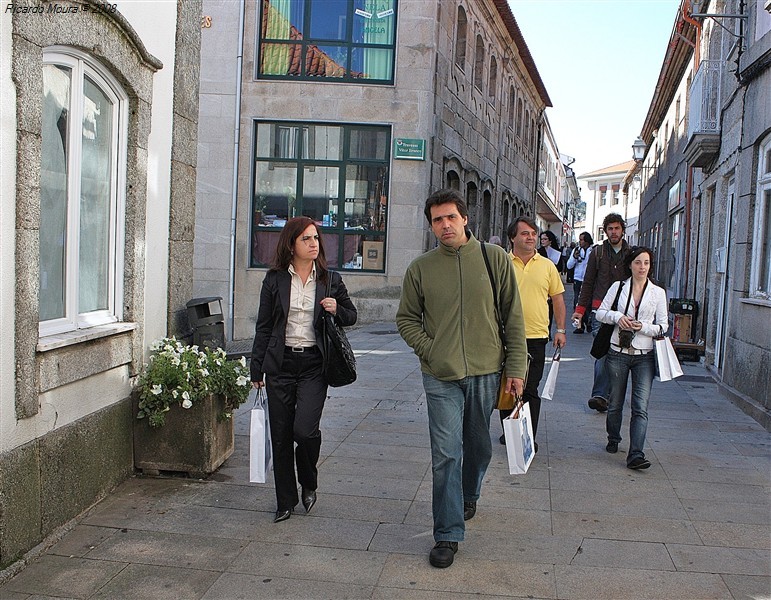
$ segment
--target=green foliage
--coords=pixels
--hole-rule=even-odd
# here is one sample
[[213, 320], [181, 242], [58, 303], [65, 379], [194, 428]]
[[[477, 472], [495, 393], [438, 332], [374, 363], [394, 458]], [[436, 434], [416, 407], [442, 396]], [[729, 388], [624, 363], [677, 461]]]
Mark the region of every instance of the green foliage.
[[227, 360], [225, 351], [221, 349], [212, 350], [207, 348], [201, 350], [196, 346], [184, 345], [173, 337], [156, 341], [152, 344], [150, 361], [139, 377], [137, 388], [140, 398], [137, 419], [148, 418], [150, 426], [157, 427], [164, 425], [167, 413], [172, 405], [177, 404], [187, 410], [211, 393], [225, 397], [225, 410], [219, 417], [232, 418], [232, 411], [245, 401], [250, 391], [250, 375], [243, 357], [238, 361]]

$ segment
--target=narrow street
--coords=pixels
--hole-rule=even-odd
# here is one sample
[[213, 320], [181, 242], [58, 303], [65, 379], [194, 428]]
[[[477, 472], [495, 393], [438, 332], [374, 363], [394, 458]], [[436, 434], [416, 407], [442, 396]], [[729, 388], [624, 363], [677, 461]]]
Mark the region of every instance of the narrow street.
[[[274, 499], [272, 484], [248, 484], [248, 405], [238, 411], [235, 453], [210, 480], [134, 477], [125, 482], [64, 533], [59, 541], [0, 587], [1, 600], [50, 597], [87, 599], [386, 598], [393, 599], [474, 598], [585, 598], [589, 599], [764, 598], [771, 596], [771, 447], [767, 431], [723, 398], [699, 363], [684, 363], [685, 376], [673, 383], [654, 382], [646, 454], [653, 464], [645, 473], [625, 469], [626, 438], [616, 456], [605, 453], [604, 417], [587, 407], [592, 363], [588, 355], [591, 336], [568, 334], [555, 399], [543, 403], [538, 455], [526, 476], [509, 476], [496, 413], [491, 430], [494, 454], [475, 517], [469, 522], [454, 565], [445, 571], [430, 567], [427, 557], [432, 544], [431, 475], [426, 410], [417, 360], [390, 323], [376, 323], [350, 332], [358, 358], [360, 380], [347, 388], [331, 389], [322, 424], [323, 440], [319, 500], [309, 516], [301, 510], [285, 522], [273, 525]], [[622, 435], [628, 433], [628, 413]]]

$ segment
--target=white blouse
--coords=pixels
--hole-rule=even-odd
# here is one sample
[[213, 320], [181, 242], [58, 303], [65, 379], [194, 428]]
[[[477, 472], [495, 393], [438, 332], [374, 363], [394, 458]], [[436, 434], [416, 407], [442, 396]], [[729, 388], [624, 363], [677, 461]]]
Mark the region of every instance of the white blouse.
[[[649, 281], [641, 299], [638, 313], [635, 318], [635, 311], [634, 298], [629, 303], [629, 307], [626, 315], [641, 322], [642, 327], [633, 338], [632, 347], [641, 350], [651, 350], [653, 346], [653, 338], [666, 332], [668, 328], [668, 309], [665, 290]], [[613, 282], [596, 313], [596, 317], [601, 323], [616, 324], [611, 339], [611, 344], [618, 346], [619, 342], [618, 334], [619, 328], [617, 324], [620, 318], [625, 315], [624, 311], [631, 291], [631, 278], [624, 281], [617, 306], [617, 310], [610, 310], [616, 296], [620, 282]]]

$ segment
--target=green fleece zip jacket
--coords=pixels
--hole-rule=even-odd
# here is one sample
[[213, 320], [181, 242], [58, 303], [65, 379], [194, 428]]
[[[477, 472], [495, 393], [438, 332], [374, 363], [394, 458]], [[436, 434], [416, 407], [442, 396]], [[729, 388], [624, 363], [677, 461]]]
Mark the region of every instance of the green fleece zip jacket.
[[[492, 288], [479, 242], [468, 232], [469, 241], [457, 250], [442, 244], [417, 258], [409, 265], [403, 280], [401, 298], [396, 318], [399, 333], [419, 358], [423, 372], [443, 381], [453, 381], [499, 371], [504, 357], [494, 305]], [[497, 290], [506, 333], [505, 376], [525, 378], [527, 365], [527, 351], [523, 315], [514, 268], [510, 259], [502, 248], [496, 245], [485, 244]]]

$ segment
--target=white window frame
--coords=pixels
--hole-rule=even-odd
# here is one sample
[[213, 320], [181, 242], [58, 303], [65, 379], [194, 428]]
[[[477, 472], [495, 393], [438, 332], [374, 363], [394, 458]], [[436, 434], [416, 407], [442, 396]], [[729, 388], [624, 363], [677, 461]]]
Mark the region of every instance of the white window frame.
[[[116, 80], [95, 60], [87, 54], [74, 48], [63, 46], [51, 46], [43, 50], [43, 65], [61, 65], [72, 69], [70, 125], [68, 133], [69, 151], [67, 158], [67, 239], [65, 243], [65, 278], [64, 317], [39, 322], [39, 336], [43, 337], [116, 322], [122, 320], [124, 258], [126, 186], [128, 115], [128, 97]], [[81, 314], [78, 309], [79, 295], [79, 202], [71, 200], [80, 196], [81, 161], [83, 86], [86, 74], [110, 99], [114, 107], [112, 130], [113, 147], [110, 210], [108, 284], [108, 308]]]
[[[771, 154], [771, 134], [762, 141], [759, 149], [757, 186], [754, 221], [755, 225], [754, 230], [752, 259], [749, 296], [758, 300], [771, 301], [771, 281], [761, 282], [761, 264], [763, 257], [760, 252], [763, 242], [768, 241], [771, 232], [762, 227], [767, 218], [764, 197], [767, 193], [771, 193], [771, 156], [766, 156]], [[771, 272], [771, 265], [767, 265], [767, 273]]]

